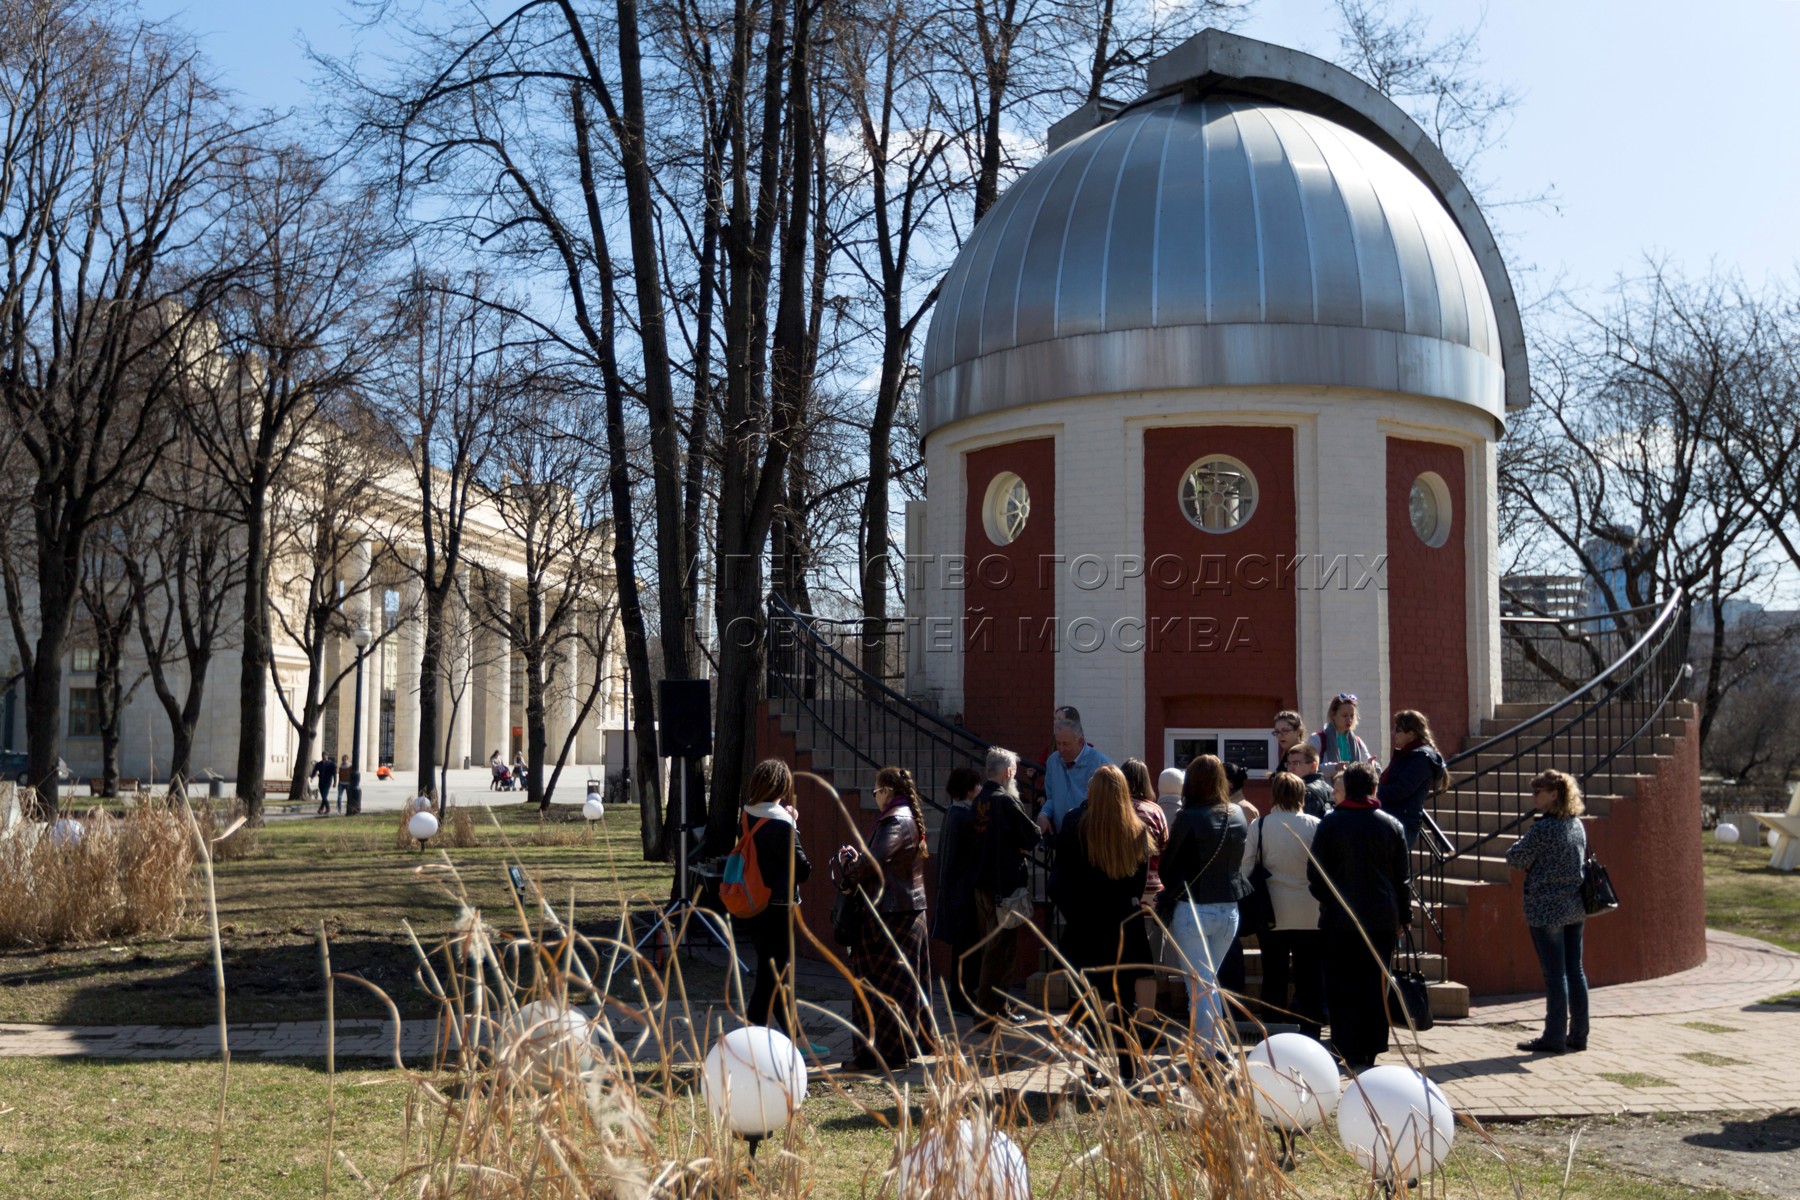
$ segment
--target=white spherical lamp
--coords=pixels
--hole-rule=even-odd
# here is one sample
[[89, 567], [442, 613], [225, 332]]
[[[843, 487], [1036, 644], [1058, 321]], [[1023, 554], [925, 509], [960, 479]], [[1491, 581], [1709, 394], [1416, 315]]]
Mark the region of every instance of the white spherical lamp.
[[928, 1196], [955, 1197], [959, 1200], [1029, 1200], [1031, 1194], [1026, 1158], [1007, 1134], [966, 1118], [958, 1121], [953, 1132], [942, 1126], [927, 1129], [899, 1162], [899, 1200], [921, 1200]]
[[579, 1012], [561, 1007], [553, 1002], [539, 1000], [526, 1005], [508, 1015], [503, 1024], [499, 1043], [503, 1062], [514, 1076], [536, 1090], [547, 1090], [557, 1082], [574, 1080], [594, 1070], [597, 1064], [593, 1033], [587, 1019]]
[[595, 793], [589, 793], [583, 805], [582, 812], [585, 819], [590, 822], [602, 820], [605, 815], [605, 807], [599, 795]]
[[1775, 828], [1767, 828], [1764, 832], [1764, 839], [1765, 845], [1771, 848], [1777, 847], [1782, 835]]
[[708, 1108], [716, 1121], [732, 1131], [754, 1141], [784, 1127], [806, 1098], [809, 1077], [803, 1057], [792, 1041], [780, 1031], [752, 1025], [726, 1033], [711, 1047], [703, 1063], [703, 1091]]
[[1733, 845], [1738, 843], [1742, 833], [1735, 824], [1720, 823], [1715, 828], [1714, 832], [1715, 842], [1726, 845]]
[[1448, 1156], [1454, 1137], [1455, 1115], [1441, 1089], [1417, 1071], [1398, 1064], [1365, 1070], [1343, 1093], [1337, 1116], [1339, 1138], [1347, 1150], [1377, 1178], [1395, 1182], [1417, 1180], [1429, 1174]]
[[49, 828], [49, 838], [52, 845], [58, 847], [71, 847], [79, 844], [85, 836], [85, 827], [78, 821], [71, 818], [63, 817], [54, 822]]
[[[1247, 1054], [1258, 1113], [1283, 1129], [1307, 1129], [1328, 1118], [1339, 1104], [1339, 1074], [1330, 1052], [1318, 1041], [1298, 1032], [1277, 1033], [1254, 1046]], [[1255, 1069], [1260, 1067], [1285, 1083], [1275, 1084]]]
[[421, 843], [427, 841], [439, 831], [439, 824], [435, 815], [427, 810], [414, 813], [407, 822], [408, 834]]

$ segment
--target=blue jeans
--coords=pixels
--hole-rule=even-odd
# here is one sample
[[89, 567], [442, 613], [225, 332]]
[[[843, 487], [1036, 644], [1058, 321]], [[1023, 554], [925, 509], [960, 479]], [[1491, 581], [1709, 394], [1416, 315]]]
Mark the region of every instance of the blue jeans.
[[1225, 1017], [1225, 1008], [1216, 983], [1218, 965], [1223, 961], [1236, 935], [1238, 924], [1238, 905], [1229, 902], [1202, 904], [1183, 902], [1177, 904], [1170, 932], [1181, 957], [1173, 961], [1189, 973], [1187, 983], [1190, 1000], [1190, 1018], [1195, 1036], [1202, 1042], [1217, 1045], [1216, 1026]]
[[1583, 966], [1583, 920], [1559, 927], [1529, 927], [1533, 944], [1539, 958], [1546, 988], [1547, 1011], [1543, 1040], [1554, 1048], [1565, 1048], [1570, 1044], [1585, 1045], [1589, 1034], [1589, 994]]

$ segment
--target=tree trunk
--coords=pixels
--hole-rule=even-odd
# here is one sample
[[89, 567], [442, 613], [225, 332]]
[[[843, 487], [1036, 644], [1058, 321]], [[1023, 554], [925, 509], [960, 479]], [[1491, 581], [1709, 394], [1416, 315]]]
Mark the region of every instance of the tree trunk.
[[26, 684], [27, 785], [36, 789], [39, 812], [43, 819], [52, 819], [59, 813], [59, 774], [63, 700], [63, 665], [72, 615], [79, 598], [80, 534], [76, 534], [74, 546], [61, 546], [52, 532], [43, 529], [40, 517], [37, 558], [39, 631], [32, 657], [24, 673]]
[[889, 556], [891, 549], [888, 494], [891, 482], [891, 429], [901, 390], [904, 350], [902, 329], [896, 313], [890, 313], [885, 323], [883, 360], [878, 387], [876, 410], [870, 427], [869, 476], [864, 498], [864, 544], [862, 549], [860, 596], [863, 619], [861, 656], [863, 669], [878, 680], [887, 675], [887, 627], [889, 588]]
[[[438, 586], [435, 580], [426, 579], [423, 588], [425, 611], [423, 615], [425, 627], [418, 678], [419, 693], [418, 698], [419, 722], [417, 774], [419, 795], [434, 787], [439, 750], [440, 686], [443, 680], [444, 617], [448, 597], [446, 588]], [[453, 578], [453, 568], [446, 568], [446, 578]]]
[[245, 574], [242, 616], [242, 664], [239, 677], [240, 702], [236, 790], [249, 824], [260, 825], [263, 817], [264, 769], [266, 758], [266, 709], [272, 651], [269, 620], [267, 523], [266, 518], [268, 487], [266, 467], [258, 465], [245, 524]]

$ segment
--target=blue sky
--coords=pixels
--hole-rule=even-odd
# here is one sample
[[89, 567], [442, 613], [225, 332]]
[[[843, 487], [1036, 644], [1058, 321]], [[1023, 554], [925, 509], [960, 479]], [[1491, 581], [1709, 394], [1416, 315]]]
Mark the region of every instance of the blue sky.
[[[1639, 270], [1646, 252], [1662, 255], [1695, 274], [1713, 264], [1741, 271], [1751, 283], [1793, 279], [1800, 262], [1800, 223], [1795, 220], [1800, 174], [1795, 54], [1800, 48], [1800, 0], [1718, 0], [1707, 7], [1664, 0], [1505, 0], [1487, 7], [1482, 44], [1490, 77], [1521, 89], [1524, 96], [1504, 145], [1491, 152], [1482, 169], [1500, 195], [1528, 195], [1554, 188], [1556, 206], [1496, 212], [1520, 291], [1531, 297], [1556, 280], [1578, 290], [1605, 286], [1619, 273]], [[227, 85], [255, 105], [303, 106], [314, 98], [301, 38], [340, 55], [373, 39], [349, 31], [338, 4], [323, 0], [252, 4], [239, 0], [141, 0], [146, 16], [174, 18], [199, 35]], [[1240, 32], [1329, 56], [1336, 48], [1331, 5], [1323, 0], [1263, 0]], [[1441, 30], [1480, 20], [1485, 8], [1474, 0], [1431, 0], [1422, 6]]]

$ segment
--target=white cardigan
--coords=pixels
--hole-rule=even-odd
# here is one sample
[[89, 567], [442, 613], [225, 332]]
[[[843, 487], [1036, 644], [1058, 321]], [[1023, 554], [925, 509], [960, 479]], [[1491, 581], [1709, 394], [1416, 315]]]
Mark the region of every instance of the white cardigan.
[[1259, 846], [1263, 864], [1270, 872], [1269, 887], [1275, 914], [1275, 930], [1309, 930], [1318, 928], [1319, 904], [1309, 889], [1307, 873], [1310, 846], [1320, 821], [1304, 813], [1275, 809], [1252, 823], [1245, 847], [1240, 872], [1247, 879], [1256, 864]]

